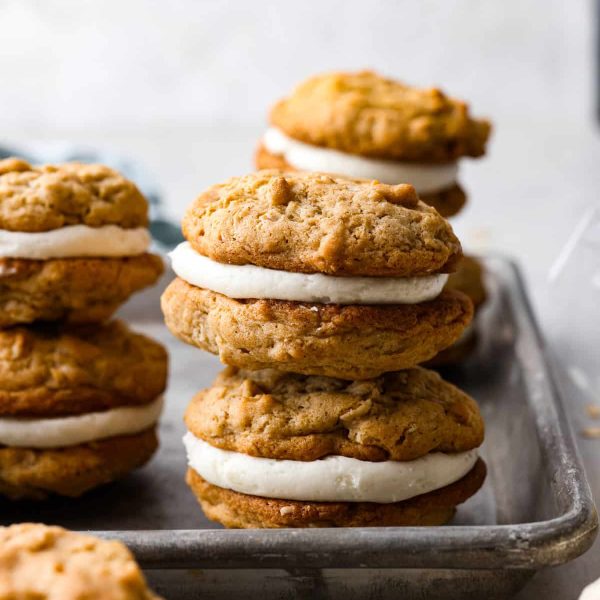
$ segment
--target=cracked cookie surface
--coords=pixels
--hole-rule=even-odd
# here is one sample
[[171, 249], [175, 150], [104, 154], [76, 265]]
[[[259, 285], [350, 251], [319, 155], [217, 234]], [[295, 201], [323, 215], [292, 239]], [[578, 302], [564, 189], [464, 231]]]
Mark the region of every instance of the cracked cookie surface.
[[41, 232], [57, 229], [69, 225], [82, 224], [94, 227], [113, 224], [125, 228], [145, 227], [148, 223], [147, 212], [147, 201], [136, 186], [117, 172], [105, 166], [76, 163], [57, 165], [32, 166], [23, 160], [11, 158], [0, 161], [0, 229], [27, 232]]
[[101, 411], [122, 406], [144, 405], [153, 401], [165, 390], [167, 374], [167, 353], [163, 346], [154, 340], [129, 330], [123, 322], [114, 321], [105, 325], [70, 327], [55, 323], [39, 325], [34, 328], [16, 327], [0, 331], [0, 416], [23, 417], [55, 417]]
[[218, 262], [233, 264], [251, 264], [267, 268], [306, 273], [323, 273], [332, 275], [385, 276], [410, 277], [453, 271], [462, 254], [461, 246], [448, 222], [433, 209], [420, 201], [413, 187], [409, 185], [387, 185], [373, 181], [335, 177], [317, 173], [261, 171], [242, 177], [234, 177], [221, 184], [213, 185], [200, 195], [187, 210], [182, 225], [184, 235], [196, 251]]
[[310, 461], [334, 455], [370, 461], [411, 461], [432, 452], [464, 452], [478, 447], [483, 442], [484, 426], [476, 401], [429, 369], [417, 368], [387, 374], [374, 379], [351, 381], [315, 376], [294, 375], [273, 370], [251, 371], [227, 368], [217, 378], [213, 385], [197, 394], [188, 407], [185, 417], [186, 426], [195, 436], [219, 448], [265, 458]]
[[331, 72], [312, 77], [297, 86], [288, 97], [277, 102], [270, 112], [270, 122], [289, 136], [306, 143], [369, 157], [429, 163], [452, 161], [462, 156], [478, 157], [484, 154], [491, 127], [489, 121], [472, 117], [465, 102], [451, 98], [437, 88], [419, 89], [368, 71], [358, 72]]

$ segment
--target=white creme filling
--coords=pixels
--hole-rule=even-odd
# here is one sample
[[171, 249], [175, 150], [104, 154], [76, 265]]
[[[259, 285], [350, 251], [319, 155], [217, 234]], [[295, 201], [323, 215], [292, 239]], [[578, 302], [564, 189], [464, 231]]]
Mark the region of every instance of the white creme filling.
[[306, 274], [270, 269], [253, 265], [235, 265], [220, 263], [202, 255], [195, 251], [188, 242], [182, 242], [170, 254], [172, 268], [178, 276], [192, 285], [214, 291], [235, 299], [264, 298], [328, 304], [413, 304], [431, 300], [440, 294], [448, 278], [448, 274], [438, 274], [419, 277], [343, 277], [320, 274]]
[[62, 227], [54, 230], [39, 232], [25, 232], [0, 230], [0, 257], [44, 260], [56, 258], [89, 257], [119, 257], [139, 255], [145, 253], [152, 241], [148, 230], [142, 227], [131, 229], [127, 229], [114, 225], [107, 225], [99, 227], [92, 227], [81, 224]]
[[251, 456], [245, 454], [219, 449], [196, 437], [188, 430], [183, 439], [187, 453], [189, 466], [208, 482], [219, 487], [250, 495], [291, 500], [333, 502], [365, 502], [390, 503], [402, 501], [443, 487], [461, 479], [473, 468], [478, 457], [477, 449], [453, 454], [431, 453], [415, 460], [403, 462], [397, 461], [371, 462], [340, 456], [331, 456], [313, 461], [278, 460]]
[[352, 177], [377, 180], [389, 184], [409, 183], [413, 185], [419, 194], [431, 193], [452, 187], [456, 183], [458, 172], [458, 163], [454, 162], [434, 165], [368, 158], [350, 154], [340, 151], [304, 143], [289, 137], [277, 128], [269, 127], [263, 137], [263, 144], [270, 153], [282, 156], [292, 167], [304, 171], [315, 171], [338, 174]]
[[104, 411], [72, 416], [52, 418], [24, 418], [0, 417], [0, 445], [31, 448], [58, 448], [71, 446], [122, 435], [132, 435], [148, 429], [158, 421], [163, 405], [163, 397], [161, 396], [151, 403], [142, 406], [120, 407]]

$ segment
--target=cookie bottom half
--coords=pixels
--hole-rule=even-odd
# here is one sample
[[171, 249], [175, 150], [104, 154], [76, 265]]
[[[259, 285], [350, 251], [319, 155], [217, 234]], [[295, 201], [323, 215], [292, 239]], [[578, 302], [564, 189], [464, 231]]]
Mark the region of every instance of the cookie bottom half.
[[127, 436], [121, 436], [66, 448], [48, 449], [34, 449], [10, 447], [0, 447], [0, 493], [14, 500], [24, 499], [41, 500], [53, 494], [71, 497], [77, 497], [94, 488], [120, 478], [146, 463], [158, 448], [158, 440], [155, 427], [138, 434]]
[[106, 320], [135, 292], [155, 283], [164, 270], [162, 259], [154, 254], [143, 254], [139, 256], [120, 258], [76, 258], [37, 260], [0, 258], [0, 327], [6, 327], [21, 323], [64, 319], [72, 323], [93, 323]]
[[396, 503], [384, 504], [361, 502], [328, 502], [294, 501], [253, 496], [218, 487], [209, 483], [193, 470], [188, 468], [186, 480], [208, 518], [230, 528], [270, 528], [408, 526], [432, 526], [446, 524], [453, 516], [457, 506], [476, 493], [483, 483], [486, 475], [485, 464], [480, 458], [471, 471], [459, 481], [429, 493]]
[[186, 342], [218, 355], [224, 364], [251, 369], [275, 368], [284, 371], [356, 380], [376, 377], [385, 372], [409, 368], [431, 358], [457, 340], [472, 318], [472, 303], [464, 294], [447, 290], [432, 301], [408, 305], [330, 305], [274, 300], [235, 300], [214, 292], [193, 286], [177, 277], [168, 287], [162, 296], [161, 303], [167, 326], [174, 335]]

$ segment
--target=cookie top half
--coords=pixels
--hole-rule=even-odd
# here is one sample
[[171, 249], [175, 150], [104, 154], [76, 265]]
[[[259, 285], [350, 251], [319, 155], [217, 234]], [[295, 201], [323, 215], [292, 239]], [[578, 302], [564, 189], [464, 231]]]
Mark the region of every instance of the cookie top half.
[[462, 156], [478, 157], [484, 154], [491, 127], [487, 120], [472, 118], [466, 103], [450, 98], [437, 88], [418, 89], [368, 71], [354, 73], [334, 72], [315, 76], [298, 85], [288, 97], [281, 100], [271, 110], [269, 122], [289, 136], [303, 142], [359, 155], [405, 161], [434, 162], [452, 161]]
[[131, 331], [122, 322], [114, 321], [105, 325], [70, 327], [59, 324], [44, 324], [34, 328], [17, 327], [0, 331], [0, 416], [28, 417], [32, 416], [53, 417], [100, 411], [121, 406], [143, 405], [153, 401], [165, 390], [167, 373], [167, 353], [162, 345], [151, 339]]
[[478, 447], [483, 441], [483, 422], [475, 401], [454, 386], [442, 380], [435, 372], [420, 368], [390, 373], [374, 379], [354, 382], [326, 377], [299, 375], [272, 370], [246, 371], [230, 367], [222, 372], [212, 386], [196, 395], [187, 409], [185, 419], [188, 429], [197, 437], [219, 448], [267, 458], [311, 461], [330, 455], [339, 455], [362, 460], [377, 461], [389, 460], [410, 461], [431, 452], [462, 452]]
[[418, 276], [452, 271], [462, 252], [460, 243], [448, 222], [433, 209], [420, 201], [413, 187], [409, 185], [388, 185], [373, 181], [334, 177], [320, 173], [284, 172], [267, 170], [240, 177], [235, 177], [207, 189], [189, 206], [183, 221], [183, 234], [197, 252], [219, 262], [241, 265], [246, 264], [294, 272], [357, 276]]
[[108, 167], [100, 165], [73, 163], [35, 167], [20, 159], [11, 158], [0, 161], [0, 229], [25, 232], [44, 232], [70, 225], [82, 224], [92, 227], [115, 225], [128, 229], [148, 226], [147, 202], [135, 184]]
[[73, 600], [84, 598], [91, 600], [160, 600], [147, 586], [142, 573], [128, 549], [121, 542], [101, 540], [88, 535], [72, 532], [59, 527], [24, 523], [0, 528], [0, 597], [8, 599]]

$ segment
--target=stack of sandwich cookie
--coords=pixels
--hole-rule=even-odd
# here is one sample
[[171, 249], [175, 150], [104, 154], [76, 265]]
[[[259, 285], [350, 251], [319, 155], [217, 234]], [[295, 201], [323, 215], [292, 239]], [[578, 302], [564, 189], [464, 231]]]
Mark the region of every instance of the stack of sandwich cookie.
[[207, 516], [229, 527], [290, 527], [438, 525], [449, 521], [457, 506], [476, 492], [485, 478], [485, 466], [476, 453], [483, 439], [483, 422], [474, 401], [431, 371], [415, 368], [361, 381], [348, 381], [326, 377], [298, 375], [270, 370], [244, 371], [229, 367], [220, 375], [212, 387], [199, 393], [188, 407], [185, 419], [188, 431], [184, 439], [189, 465], [187, 480]]
[[51, 493], [74, 496], [121, 476], [146, 462], [157, 448], [156, 426], [161, 410], [166, 378], [167, 358], [165, 349], [157, 342], [132, 332], [122, 322], [114, 321], [108, 324], [68, 327], [52, 323], [33, 328], [17, 327], [0, 332], [0, 492], [12, 498], [42, 498]]
[[472, 304], [466, 295], [442, 288], [461, 255], [461, 246], [448, 223], [433, 209], [419, 201], [412, 185], [395, 186], [312, 173], [287, 173], [267, 171], [233, 179], [208, 189], [190, 207], [182, 223], [186, 241], [172, 253], [172, 266], [178, 277], [166, 290], [161, 301], [168, 328], [182, 340], [218, 355], [223, 363], [248, 369], [275, 368], [286, 371], [352, 379], [374, 378], [382, 373], [410, 367], [427, 360], [458, 339], [472, 317]]
[[0, 528], [0, 599], [9, 600], [161, 600], [148, 587], [141, 571], [128, 549], [120, 542], [103, 540], [79, 533], [72, 532], [59, 527], [27, 523]]
[[475, 451], [483, 438], [483, 425], [475, 402], [428, 370], [413, 368], [457, 340], [472, 319], [472, 303], [462, 293], [443, 289], [461, 254], [460, 244], [446, 221], [433, 209], [420, 201], [411, 185], [387, 185], [372, 181], [342, 178], [316, 173], [263, 171], [211, 187], [190, 206], [182, 223], [186, 241], [171, 254], [176, 278], [161, 297], [166, 324], [182, 340], [219, 355], [230, 366], [211, 387], [197, 395], [187, 411], [188, 482], [208, 516], [230, 527], [432, 524], [447, 522], [457, 505], [479, 489], [486, 472]]
[[328, 172], [347, 176], [378, 180], [388, 184], [409, 183], [414, 185], [421, 199], [434, 207], [444, 216], [455, 215], [465, 203], [466, 195], [457, 180], [459, 159], [463, 157], [478, 157], [484, 154], [491, 127], [489, 121], [473, 118], [464, 102], [450, 98], [438, 89], [417, 89], [371, 72], [329, 73], [312, 77], [295, 88], [290, 96], [277, 102], [270, 113], [270, 126], [260, 142], [255, 159], [258, 168]]
[[73, 322], [97, 322], [107, 319], [134, 292], [155, 283], [164, 270], [161, 258], [146, 252], [151, 242], [147, 226], [147, 202], [134, 184], [107, 167], [99, 165], [68, 164], [57, 166], [34, 167], [19, 159], [0, 160], [0, 327], [42, 320], [64, 319]]
[[[256, 167], [328, 172], [346, 176], [378, 180], [386, 184], [408, 183], [414, 185], [421, 199], [435, 208], [446, 218], [461, 211], [467, 197], [457, 180], [459, 159], [466, 157], [479, 157], [484, 154], [492, 127], [487, 120], [473, 118], [464, 102], [450, 98], [438, 89], [417, 89], [371, 72], [354, 73], [331, 73], [313, 77], [298, 86], [290, 96], [279, 101], [270, 112], [270, 125], [259, 144], [255, 157]], [[477, 311], [485, 296], [481, 268], [473, 269], [474, 259], [465, 258], [465, 263], [457, 266], [456, 278], [448, 286], [469, 295]], [[457, 344], [435, 359], [435, 367], [462, 362], [477, 345], [473, 326]]]
[[161, 258], [146, 252], [151, 241], [147, 228], [147, 203], [136, 186], [105, 166], [73, 164], [35, 168], [15, 158], [0, 162], [0, 380], [0, 493], [14, 499], [24, 498], [41, 499], [53, 493], [75, 497], [94, 487], [113, 480], [144, 464], [157, 449], [156, 426], [162, 406], [161, 396], [166, 384], [167, 356], [162, 345], [132, 332], [120, 322], [103, 322], [135, 291], [155, 282], [164, 269]]

